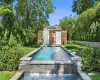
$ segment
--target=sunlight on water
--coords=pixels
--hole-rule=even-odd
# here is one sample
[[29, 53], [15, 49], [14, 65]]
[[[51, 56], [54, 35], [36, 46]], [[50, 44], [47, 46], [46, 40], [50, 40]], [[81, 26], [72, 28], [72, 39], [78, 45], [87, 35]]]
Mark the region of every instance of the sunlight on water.
[[82, 80], [80, 76], [77, 74], [57, 74], [59, 75], [55, 74], [37, 74], [39, 73], [35, 74], [31, 73], [28, 75], [24, 75], [22, 79], [19, 80]]

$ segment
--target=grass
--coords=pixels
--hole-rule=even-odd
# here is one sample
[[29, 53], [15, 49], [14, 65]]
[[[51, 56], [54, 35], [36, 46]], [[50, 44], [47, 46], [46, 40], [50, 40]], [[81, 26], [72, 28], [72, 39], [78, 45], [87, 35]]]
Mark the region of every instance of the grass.
[[40, 46], [37, 44], [33, 44], [35, 45], [31, 45], [22, 47], [22, 49], [21, 49], [23, 53], [22, 56], [26, 55], [27, 54], [33, 50], [34, 50]]
[[73, 51], [77, 52], [82, 49], [86, 48], [86, 46], [79, 45], [77, 44], [72, 43], [68, 44], [64, 44], [63, 46], [68, 49], [72, 51], [70, 52], [75, 52]]
[[0, 71], [0, 80], [8, 80], [15, 74], [14, 70], [13, 72], [5, 71]]
[[100, 80], [100, 74], [96, 74], [91, 76], [90, 75], [91, 80]]

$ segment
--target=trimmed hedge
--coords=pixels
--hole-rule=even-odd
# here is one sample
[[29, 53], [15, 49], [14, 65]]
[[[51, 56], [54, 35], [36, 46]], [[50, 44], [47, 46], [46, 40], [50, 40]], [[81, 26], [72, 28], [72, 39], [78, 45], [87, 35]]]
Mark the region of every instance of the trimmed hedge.
[[11, 48], [10, 50], [7, 46], [3, 48], [0, 52], [0, 70], [2, 71], [6, 70], [10, 71], [13, 70], [17, 70], [19, 61], [19, 59], [21, 56], [21, 50], [17, 47]]
[[1, 41], [0, 46], [0, 71], [4, 71], [5, 70], [10, 71], [17, 70], [19, 61], [19, 58], [22, 56], [21, 45], [20, 43], [19, 45], [15, 37], [11, 34], [9, 39], [7, 40], [6, 34], [5, 37], [2, 39], [1, 39], [0, 43]]

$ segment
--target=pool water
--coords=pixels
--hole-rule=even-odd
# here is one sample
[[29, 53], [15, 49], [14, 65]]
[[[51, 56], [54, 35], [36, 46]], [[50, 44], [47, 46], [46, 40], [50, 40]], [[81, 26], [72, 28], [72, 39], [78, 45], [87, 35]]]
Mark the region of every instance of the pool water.
[[23, 76], [20, 80], [82, 80], [81, 76], [77, 73], [69, 74], [59, 75], [55, 74], [47, 75], [41, 74], [43, 75], [34, 74], [30, 73], [32, 74], [28, 75], [27, 74]]
[[32, 60], [59, 60], [59, 61], [63, 59], [63, 60], [67, 60], [68, 59], [69, 61], [70, 57], [70, 56], [63, 48], [59, 47], [44, 47], [42, 48], [34, 54], [32, 56]]

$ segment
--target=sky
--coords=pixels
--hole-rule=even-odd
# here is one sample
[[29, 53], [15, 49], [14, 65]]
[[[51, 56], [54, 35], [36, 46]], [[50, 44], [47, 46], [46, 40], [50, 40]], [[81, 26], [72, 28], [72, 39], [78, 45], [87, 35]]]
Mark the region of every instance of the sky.
[[74, 17], [76, 14], [72, 12], [72, 4], [73, 0], [52, 0], [53, 4], [56, 8], [53, 13], [50, 14], [50, 16], [49, 21], [51, 26], [56, 25], [54, 24], [59, 24], [59, 20], [66, 16], [70, 16], [72, 14]]

